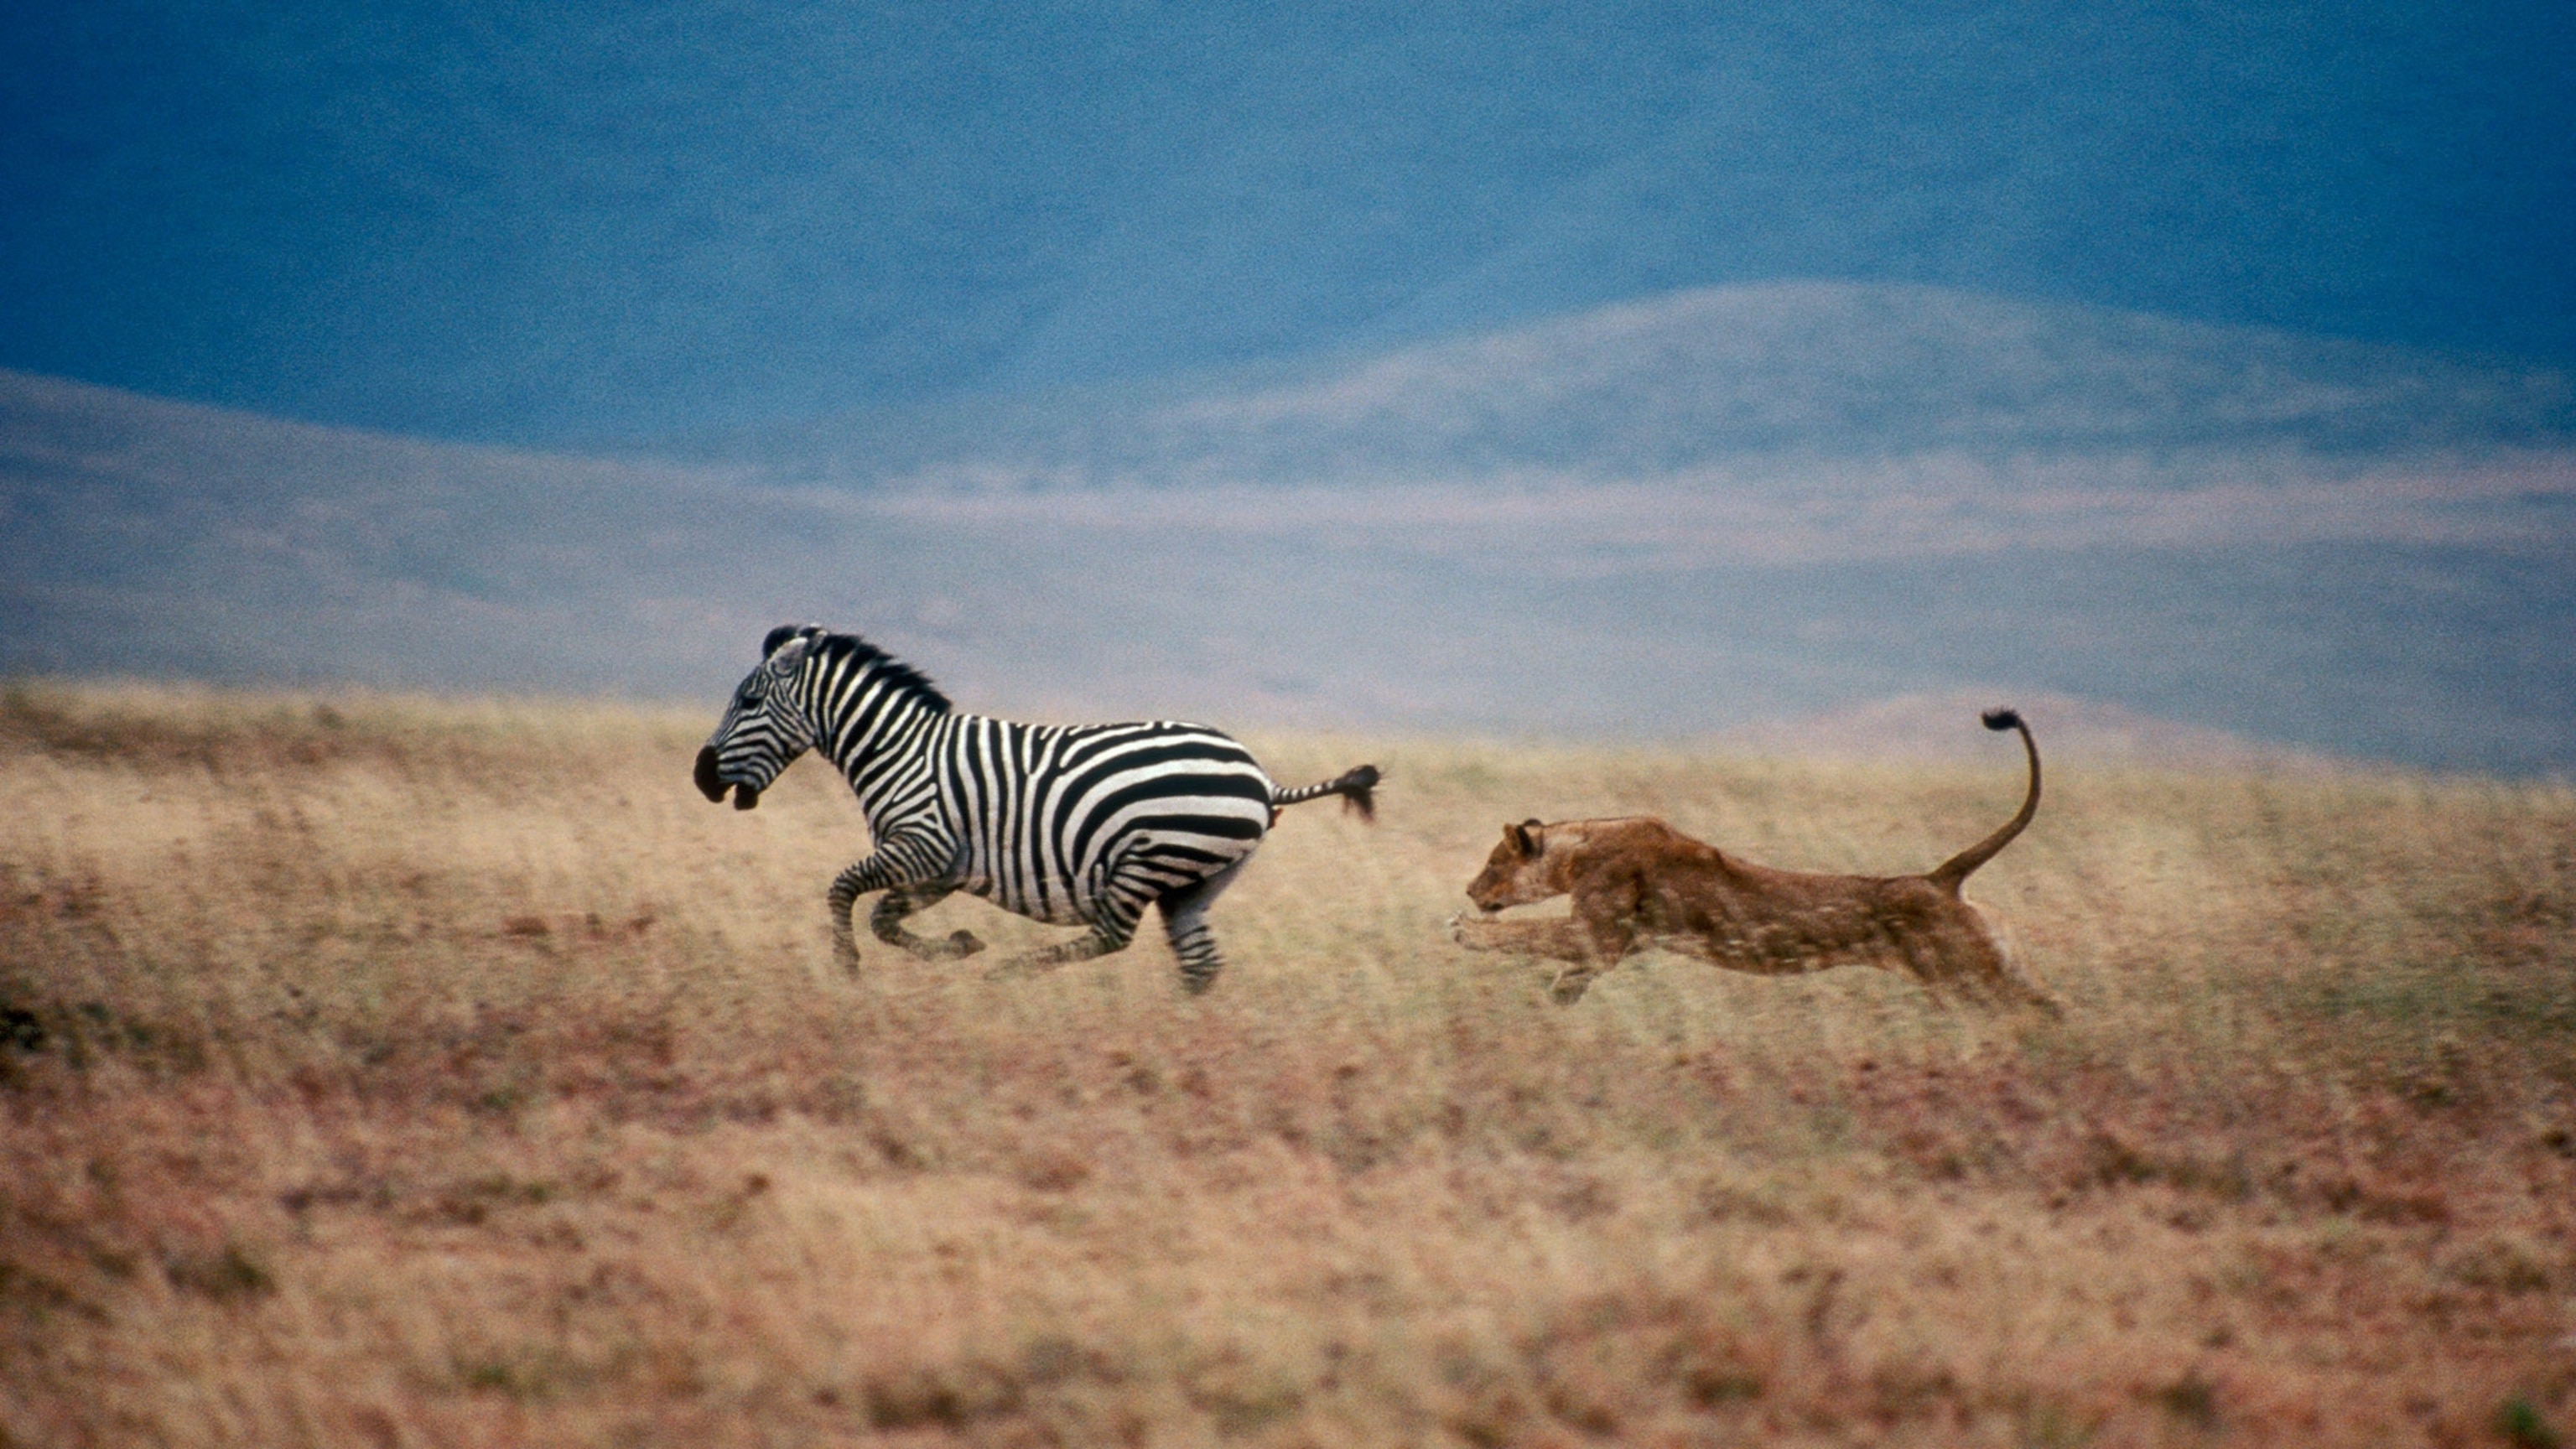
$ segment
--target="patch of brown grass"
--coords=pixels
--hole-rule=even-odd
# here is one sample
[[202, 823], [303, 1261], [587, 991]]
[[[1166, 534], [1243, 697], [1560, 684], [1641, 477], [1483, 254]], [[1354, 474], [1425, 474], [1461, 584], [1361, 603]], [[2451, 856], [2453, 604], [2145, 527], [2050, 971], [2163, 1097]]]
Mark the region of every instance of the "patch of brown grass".
[[[1622, 966], [1571, 1011], [1545, 1003], [1544, 968], [1455, 951], [1439, 927], [1503, 818], [1647, 811], [1786, 867], [1913, 870], [1991, 828], [2018, 796], [2017, 760], [1962, 771], [1295, 737], [1255, 742], [1283, 780], [1376, 758], [1393, 772], [1379, 827], [1294, 811], [1212, 917], [1231, 964], [1211, 996], [1184, 998], [1161, 943], [1022, 983], [872, 951], [855, 981], [829, 967], [820, 895], [864, 837], [843, 785], [809, 761], [747, 815], [702, 804], [687, 768], [706, 719], [612, 709], [20, 686], [0, 711], [0, 1444], [933, 1443], [2538, 1443], [2576, 1428], [2576, 801], [2562, 788], [2385, 776], [2279, 779], [2056, 771], [2037, 826], [1975, 881], [2068, 1011], [2058, 1024], [1945, 1013], [1897, 978], [1850, 971], [1783, 983], [1656, 956]], [[1005, 950], [1062, 934], [959, 900], [920, 929], [969, 925]]]

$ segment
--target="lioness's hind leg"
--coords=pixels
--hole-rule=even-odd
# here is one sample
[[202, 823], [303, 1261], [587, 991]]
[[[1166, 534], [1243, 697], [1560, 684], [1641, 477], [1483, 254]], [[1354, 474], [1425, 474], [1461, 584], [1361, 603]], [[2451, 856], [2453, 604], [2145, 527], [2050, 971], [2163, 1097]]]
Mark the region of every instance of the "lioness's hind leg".
[[1956, 998], [1986, 1009], [2028, 1008], [2051, 1016], [2063, 1015], [2059, 1004], [2025, 975], [2001, 925], [1972, 903], [1962, 903], [1967, 916], [1954, 927], [1928, 939], [1905, 941], [1907, 964], [1912, 973], [1938, 996]]
[[1585, 994], [1592, 980], [1604, 969], [1584, 963], [1563, 967], [1550, 982], [1549, 994], [1552, 1001], [1561, 1006], [1569, 1006], [1579, 1001]]

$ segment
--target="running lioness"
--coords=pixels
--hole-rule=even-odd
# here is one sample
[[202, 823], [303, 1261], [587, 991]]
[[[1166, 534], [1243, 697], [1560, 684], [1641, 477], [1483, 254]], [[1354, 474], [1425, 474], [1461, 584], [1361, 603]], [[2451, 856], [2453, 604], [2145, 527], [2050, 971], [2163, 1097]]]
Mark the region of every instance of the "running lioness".
[[[1562, 1005], [1579, 1000], [1592, 980], [1631, 953], [1656, 944], [1705, 958], [1721, 967], [1764, 974], [1803, 973], [1851, 963], [1907, 972], [1936, 993], [2055, 1009], [2048, 999], [2013, 972], [1996, 929], [1960, 894], [1963, 881], [2019, 835], [2033, 819], [2040, 799], [2040, 762], [2032, 734], [2015, 710], [1998, 709], [1982, 716], [1988, 729], [2019, 731], [2029, 763], [2028, 793], [2018, 813], [1997, 831], [1924, 875], [1869, 877], [1788, 872], [1752, 865], [1646, 817], [1505, 825], [1501, 842], [1466, 892], [1485, 918], [1451, 920], [1456, 940], [1473, 949], [1517, 952], [1565, 962], [1553, 980], [1550, 995]], [[1490, 919], [1504, 908], [1560, 896], [1572, 895], [1571, 917], [1555, 921], [1505, 922]]]

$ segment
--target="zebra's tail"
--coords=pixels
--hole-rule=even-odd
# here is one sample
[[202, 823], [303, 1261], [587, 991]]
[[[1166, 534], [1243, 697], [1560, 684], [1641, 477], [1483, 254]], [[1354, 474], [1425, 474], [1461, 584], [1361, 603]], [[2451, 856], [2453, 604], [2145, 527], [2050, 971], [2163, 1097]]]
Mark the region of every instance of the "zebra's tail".
[[1384, 778], [1375, 765], [1362, 764], [1329, 781], [1291, 789], [1273, 788], [1270, 802], [1274, 821], [1281, 807], [1336, 795], [1343, 797], [1346, 810], [1355, 810], [1363, 820], [1374, 821], [1373, 790]]

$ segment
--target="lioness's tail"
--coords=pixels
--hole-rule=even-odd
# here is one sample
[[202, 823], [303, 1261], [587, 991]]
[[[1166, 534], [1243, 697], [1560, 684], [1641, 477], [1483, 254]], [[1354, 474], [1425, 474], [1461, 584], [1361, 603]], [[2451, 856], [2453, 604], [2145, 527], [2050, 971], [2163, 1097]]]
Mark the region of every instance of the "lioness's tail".
[[1281, 807], [1335, 795], [1343, 796], [1347, 809], [1353, 809], [1365, 820], [1374, 821], [1373, 789], [1382, 781], [1381, 772], [1373, 765], [1363, 764], [1332, 780], [1293, 789], [1273, 788], [1270, 802], [1274, 820]]
[[1955, 896], [1968, 876], [2002, 850], [2026, 828], [2035, 816], [2041, 793], [2041, 767], [2032, 732], [2015, 710], [2007, 708], [1986, 711], [1981, 718], [1988, 729], [1996, 731], [2013, 730], [2019, 732], [2030, 766], [2028, 793], [2017, 815], [1989, 836], [1930, 871], [1928, 878]]

